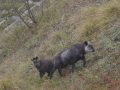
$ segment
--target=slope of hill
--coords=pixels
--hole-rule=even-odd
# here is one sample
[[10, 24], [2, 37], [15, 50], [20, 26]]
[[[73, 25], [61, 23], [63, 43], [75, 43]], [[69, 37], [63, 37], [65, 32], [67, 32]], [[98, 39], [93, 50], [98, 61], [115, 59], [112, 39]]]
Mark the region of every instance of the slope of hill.
[[[0, 90], [120, 90], [120, 18], [120, 0], [45, 0], [44, 4], [43, 15], [37, 17], [39, 22], [37, 26], [36, 26], [31, 29], [24, 27], [19, 27], [8, 36], [4, 36], [4, 31], [0, 31], [0, 59]], [[31, 62], [31, 58], [35, 56], [39, 56], [41, 58], [51, 58], [55, 56], [59, 52], [63, 49], [75, 43], [81, 42], [87, 40], [91, 41], [94, 45], [96, 52], [91, 54], [87, 55], [87, 67], [82, 69], [82, 62], [78, 62], [76, 69], [74, 73], [72, 73], [68, 70], [64, 70], [64, 77], [61, 78], [57, 72], [55, 72], [52, 80], [47, 79], [47, 75], [41, 80], [37, 71]]]

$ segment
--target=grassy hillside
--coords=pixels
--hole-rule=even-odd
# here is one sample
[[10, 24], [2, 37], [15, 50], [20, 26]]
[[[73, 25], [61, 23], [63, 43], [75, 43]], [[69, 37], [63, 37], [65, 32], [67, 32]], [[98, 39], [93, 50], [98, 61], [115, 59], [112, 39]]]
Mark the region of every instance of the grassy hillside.
[[[38, 25], [29, 30], [27, 27], [18, 27], [15, 31], [11, 31], [7, 32], [0, 30], [0, 84], [0, 90], [120, 90], [120, 18], [120, 0], [45, 0], [44, 5], [44, 12], [42, 17], [38, 11]], [[76, 69], [74, 73], [70, 73], [70, 70], [64, 70], [64, 77], [61, 78], [57, 72], [55, 72], [52, 80], [49, 80], [46, 75], [43, 79], [40, 79], [37, 71], [31, 62], [31, 58], [35, 56], [39, 56], [41, 58], [51, 58], [55, 56], [59, 52], [65, 48], [71, 46], [72, 44], [79, 43], [86, 40], [91, 41], [94, 45], [96, 52], [86, 56], [87, 60], [87, 67], [82, 69], [82, 61], [78, 62]]]

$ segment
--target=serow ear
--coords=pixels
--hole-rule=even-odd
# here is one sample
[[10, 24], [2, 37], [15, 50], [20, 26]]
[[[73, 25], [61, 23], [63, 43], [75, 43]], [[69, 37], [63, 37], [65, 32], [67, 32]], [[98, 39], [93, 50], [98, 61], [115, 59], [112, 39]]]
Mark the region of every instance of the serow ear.
[[38, 57], [36, 55], [35, 59], [38, 60]]
[[86, 45], [88, 45], [88, 42], [86, 41], [83, 43]]

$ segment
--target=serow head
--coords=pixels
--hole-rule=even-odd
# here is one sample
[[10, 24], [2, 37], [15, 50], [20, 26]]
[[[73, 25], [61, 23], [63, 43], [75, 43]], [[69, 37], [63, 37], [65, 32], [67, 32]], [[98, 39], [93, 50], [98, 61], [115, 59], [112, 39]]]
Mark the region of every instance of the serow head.
[[84, 42], [85, 50], [86, 53], [92, 52], [95, 52], [95, 50], [93, 46], [90, 42], [86, 41]]
[[30, 60], [35, 64], [39, 63], [38, 62], [38, 57], [37, 56], [32, 59]]

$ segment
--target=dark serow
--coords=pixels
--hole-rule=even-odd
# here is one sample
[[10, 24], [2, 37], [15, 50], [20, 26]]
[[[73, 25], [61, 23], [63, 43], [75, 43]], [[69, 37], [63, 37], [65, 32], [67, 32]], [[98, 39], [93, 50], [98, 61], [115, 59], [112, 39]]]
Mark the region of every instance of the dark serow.
[[39, 60], [38, 57], [36, 57], [32, 59], [32, 61], [35, 66], [39, 72], [40, 76], [41, 79], [43, 77], [45, 73], [47, 73], [49, 78], [51, 79], [54, 72], [54, 65], [52, 60]]
[[85, 41], [84, 43], [80, 44], [75, 44], [70, 47], [71, 48], [66, 49], [61, 52], [56, 56], [55, 55], [54, 62], [55, 69], [58, 69], [59, 74], [62, 76], [62, 68], [64, 68], [69, 65], [72, 65], [72, 72], [73, 72], [75, 67], [75, 63], [80, 60], [83, 60], [83, 66], [85, 67], [86, 66], [86, 62], [85, 55], [90, 52], [94, 52], [95, 51], [93, 47], [89, 42]]

